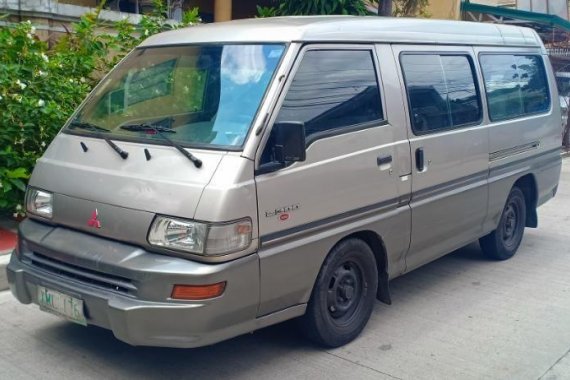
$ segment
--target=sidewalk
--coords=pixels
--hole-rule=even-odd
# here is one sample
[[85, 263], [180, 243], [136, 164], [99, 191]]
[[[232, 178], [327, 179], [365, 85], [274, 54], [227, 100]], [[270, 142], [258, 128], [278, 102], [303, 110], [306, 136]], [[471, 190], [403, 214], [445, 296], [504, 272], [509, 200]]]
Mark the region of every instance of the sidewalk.
[[8, 287], [7, 279], [5, 269], [10, 259], [10, 255], [13, 249], [15, 248], [17, 240], [17, 222], [0, 217], [0, 291], [7, 289]]

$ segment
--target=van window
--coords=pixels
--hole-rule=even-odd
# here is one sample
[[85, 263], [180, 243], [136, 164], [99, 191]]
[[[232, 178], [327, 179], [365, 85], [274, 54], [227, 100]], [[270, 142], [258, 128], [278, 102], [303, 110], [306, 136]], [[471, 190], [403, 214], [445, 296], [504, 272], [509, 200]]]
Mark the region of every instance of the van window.
[[383, 114], [378, 83], [376, 76], [372, 53], [368, 50], [310, 50], [305, 53], [282, 105], [281, 109], [277, 117], [277, 122], [292, 121], [304, 122], [307, 138], [320, 133], [383, 119]]
[[486, 54], [480, 56], [480, 62], [484, 78], [489, 108], [489, 114], [492, 121], [510, 119], [547, 111], [550, 107], [550, 97], [543, 63], [541, 57], [532, 55], [514, 55]]
[[450, 108], [451, 122], [454, 127], [464, 125], [478, 123], [482, 118], [482, 114], [480, 98], [477, 87], [475, 83], [475, 78], [470, 59], [466, 56], [440, 56], [447, 86], [448, 103]]
[[482, 116], [480, 99], [474, 76], [471, 60], [468, 56], [461, 55], [414, 54], [406, 53], [401, 56], [401, 63], [404, 74], [411, 115], [411, 122], [414, 133], [419, 134], [434, 132], [445, 129], [478, 123]]

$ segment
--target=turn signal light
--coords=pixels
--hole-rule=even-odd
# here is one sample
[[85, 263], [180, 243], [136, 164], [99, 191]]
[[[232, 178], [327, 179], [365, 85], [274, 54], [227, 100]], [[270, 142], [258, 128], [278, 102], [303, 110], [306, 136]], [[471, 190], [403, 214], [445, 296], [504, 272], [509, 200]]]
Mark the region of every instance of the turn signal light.
[[172, 299], [191, 300], [203, 300], [217, 297], [223, 294], [226, 286], [226, 281], [218, 283], [209, 285], [175, 285], [172, 292], [171, 297]]

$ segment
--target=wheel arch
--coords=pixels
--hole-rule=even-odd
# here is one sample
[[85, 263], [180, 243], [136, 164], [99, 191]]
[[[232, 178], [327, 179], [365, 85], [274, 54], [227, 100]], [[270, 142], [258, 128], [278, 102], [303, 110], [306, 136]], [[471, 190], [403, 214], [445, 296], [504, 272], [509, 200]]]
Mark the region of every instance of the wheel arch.
[[521, 177], [514, 183], [513, 187], [518, 187], [524, 193], [526, 207], [527, 209], [525, 225], [527, 227], [536, 228], [538, 225], [537, 206], [538, 196], [538, 192], [536, 180], [534, 174], [530, 173]]
[[387, 304], [391, 304], [391, 299], [389, 287], [388, 260], [387, 251], [383, 240], [376, 232], [369, 230], [361, 230], [363, 231], [354, 232], [340, 240], [337, 244], [345, 240], [353, 238], [359, 239], [365, 242], [372, 250], [375, 257], [378, 275], [378, 286], [376, 298], [382, 302]]

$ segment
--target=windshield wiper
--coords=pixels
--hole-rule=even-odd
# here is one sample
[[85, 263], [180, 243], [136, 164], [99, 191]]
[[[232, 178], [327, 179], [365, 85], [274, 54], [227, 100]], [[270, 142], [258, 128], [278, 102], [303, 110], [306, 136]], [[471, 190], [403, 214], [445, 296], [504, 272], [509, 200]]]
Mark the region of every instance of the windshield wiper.
[[141, 124], [126, 125], [119, 127], [122, 129], [129, 131], [153, 131], [159, 134], [159, 132], [172, 133], [178, 133], [173, 129], [165, 127], [152, 125], [150, 124], [143, 123]]
[[72, 129], [81, 129], [90, 131], [95, 133], [96, 137], [103, 139], [106, 143], [112, 147], [114, 151], [115, 151], [119, 154], [121, 158], [126, 159], [128, 158], [128, 152], [123, 150], [107, 137], [102, 135], [101, 133], [108, 133], [111, 131], [107, 129], [88, 122], [80, 122], [74, 121], [68, 126]]
[[109, 132], [111, 131], [107, 129], [91, 123], [85, 122], [72, 121], [69, 128], [76, 129], [74, 128], [81, 129], [97, 132]]
[[175, 142], [170, 139], [165, 133], [176, 133], [176, 131], [170, 128], [167, 128], [146, 123], [140, 123], [142, 124], [124, 125], [119, 127], [124, 130], [131, 131], [153, 131], [170, 144], [170, 146], [174, 147], [186, 157], [199, 169], [202, 165], [202, 161], [196, 157], [191, 153]]

